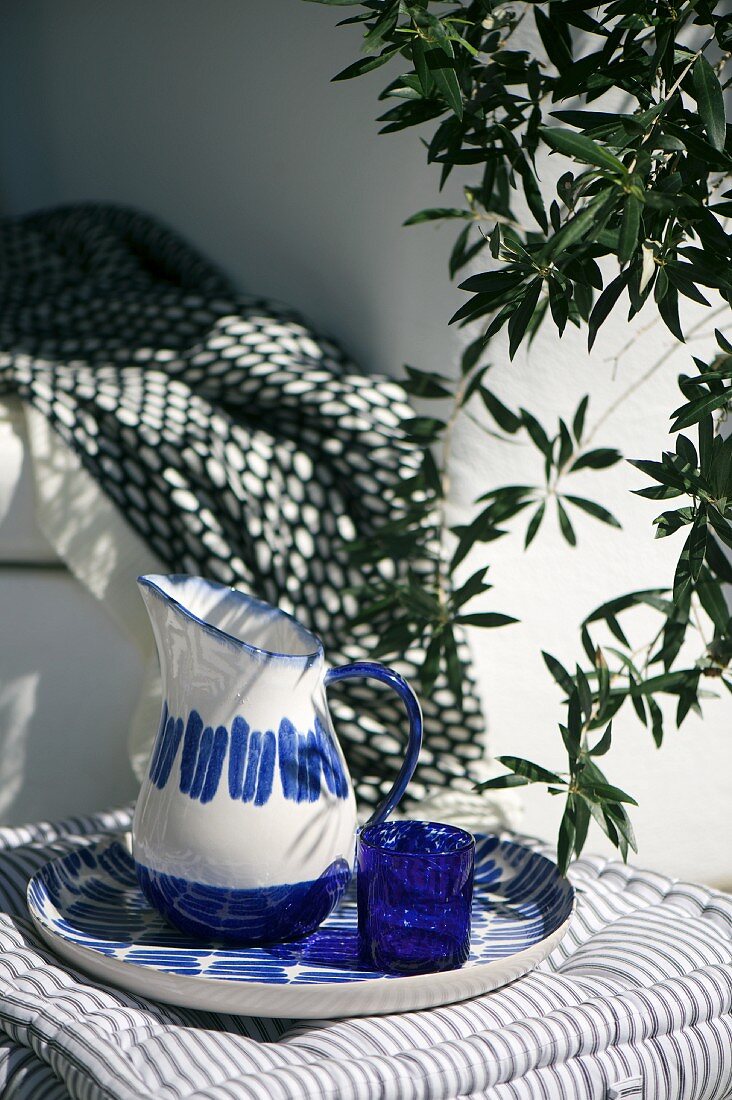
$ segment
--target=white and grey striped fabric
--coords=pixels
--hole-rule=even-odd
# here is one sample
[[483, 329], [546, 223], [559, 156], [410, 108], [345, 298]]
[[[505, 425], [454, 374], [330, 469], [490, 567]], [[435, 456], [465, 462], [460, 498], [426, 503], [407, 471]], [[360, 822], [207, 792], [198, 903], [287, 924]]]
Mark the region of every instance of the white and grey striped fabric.
[[58, 962], [35, 934], [24, 905], [25, 882], [33, 870], [83, 837], [126, 829], [130, 813], [122, 811], [60, 824], [0, 830], [0, 1095], [7, 1100], [129, 1100], [151, 1097], [205, 1100], [327, 1097], [331, 1100], [445, 1100], [458, 1096], [494, 1100], [721, 1100], [732, 1095], [732, 896], [596, 858], [583, 858], [571, 871], [578, 895], [578, 908], [566, 940], [539, 969], [499, 992], [456, 1005], [400, 1016], [309, 1022], [226, 1017], [154, 1004], [96, 984]]

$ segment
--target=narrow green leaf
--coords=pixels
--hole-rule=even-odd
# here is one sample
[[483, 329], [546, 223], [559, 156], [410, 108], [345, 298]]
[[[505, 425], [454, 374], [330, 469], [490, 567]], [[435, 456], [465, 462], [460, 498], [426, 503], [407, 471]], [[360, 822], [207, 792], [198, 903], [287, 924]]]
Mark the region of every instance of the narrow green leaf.
[[570, 732], [569, 728], [559, 723], [559, 729], [567, 752], [570, 768], [574, 768], [574, 766], [581, 750], [580, 738]]
[[582, 624], [581, 631], [581, 639], [583, 647], [589, 661], [594, 662], [596, 649], [585, 623], [590, 620], [586, 620], [586, 622]]
[[618, 258], [622, 264], [628, 262], [634, 254], [637, 244], [640, 226], [641, 210], [641, 201], [633, 195], [628, 195], [625, 202], [621, 223], [619, 238]]
[[545, 14], [537, 4], [534, 8], [534, 17], [537, 29], [548, 58], [561, 74], [572, 66], [573, 60], [571, 50], [562, 35], [558, 33], [558, 29], [550, 17]]
[[655, 538], [660, 538], [667, 537], [673, 534], [682, 527], [687, 525], [693, 521], [693, 515], [691, 507], [682, 509], [665, 511], [653, 520], [653, 524], [657, 527]]
[[432, 442], [438, 437], [440, 432], [445, 428], [445, 422], [437, 418], [424, 416], [408, 418], [402, 421], [402, 426], [405, 432], [414, 440], [427, 443]]
[[618, 276], [605, 288], [595, 304], [590, 315], [588, 326], [588, 349], [591, 349], [595, 341], [599, 329], [609, 315], [627, 284], [629, 273], [625, 271]]
[[596, 652], [594, 664], [597, 671], [598, 685], [598, 702], [599, 710], [598, 719], [604, 720], [604, 709], [606, 705], [609, 694], [610, 684], [610, 674], [606, 660], [602, 649], [598, 646]]
[[732, 564], [714, 538], [709, 538], [707, 543], [706, 560], [713, 574], [722, 581], [727, 584], [732, 584]]
[[405, 365], [407, 379], [401, 382], [407, 393], [427, 399], [447, 398], [451, 396], [451, 391], [448, 387], [450, 380], [436, 373], [423, 371]]
[[573, 433], [577, 442], [580, 443], [583, 433], [586, 414], [589, 402], [589, 395], [585, 395], [580, 402], [574, 416], [572, 427]]
[[678, 701], [676, 715], [676, 722], [677, 728], [680, 728], [683, 722], [691, 709], [699, 709], [698, 699], [696, 691], [690, 690], [681, 694]]
[[575, 798], [575, 856], [581, 856], [584, 843], [587, 839], [587, 832], [590, 825], [590, 810], [587, 802], [582, 799]]
[[462, 94], [458, 78], [451, 61], [440, 48], [426, 52], [426, 57], [428, 66], [435, 83], [446, 101], [459, 120], [463, 118], [463, 103]]
[[[363, 75], [368, 72], [378, 68], [385, 64], [400, 51], [396, 48], [388, 48], [378, 55], [361, 58], [341, 71], [332, 78], [333, 82], [343, 81], [355, 78]], [[314, 2], [331, 2], [331, 0], [314, 0]]]
[[611, 784], [604, 782], [596, 782], [583, 776], [581, 783], [584, 790], [588, 791], [600, 801], [624, 802], [632, 805], [637, 806], [636, 800], [631, 796], [619, 788]]
[[431, 208], [420, 211], [406, 219], [403, 223], [404, 226], [409, 226], [437, 220], [456, 219], [470, 220], [472, 217], [471, 211], [463, 210], [456, 208]]
[[680, 293], [691, 300], [706, 307], [710, 307], [710, 302], [701, 292], [693, 281], [686, 277], [686, 272], [682, 271], [682, 267], [684, 268], [691, 269], [691, 265], [676, 265], [670, 262], [665, 265], [664, 270], [669, 280]]
[[[636, 840], [633, 828], [627, 813], [622, 805], [610, 803], [604, 806], [604, 810], [607, 815], [611, 817], [621, 837], [632, 850], [637, 853], [638, 849]], [[627, 861], [627, 848], [624, 857]]]
[[452, 627], [448, 625], [445, 629], [443, 635], [448, 685], [455, 695], [458, 708], [462, 710], [463, 698], [464, 670], [459, 655]]
[[425, 653], [425, 657], [420, 670], [420, 684], [425, 696], [429, 696], [433, 689], [439, 673], [443, 644], [441, 634], [433, 634]]
[[579, 327], [577, 318], [579, 317], [583, 322], [588, 322], [593, 308], [594, 300], [594, 294], [593, 289], [590, 285], [576, 281], [573, 286], [573, 295], [572, 308], [570, 313], [570, 317], [573, 323]]
[[399, 603], [399, 596], [395, 593], [391, 593], [378, 599], [374, 599], [355, 616], [350, 619], [351, 625], [360, 625], [377, 617], [384, 611], [393, 607]]
[[655, 701], [652, 696], [648, 695], [647, 702], [651, 716], [652, 730], [652, 734], [656, 747], [660, 747], [663, 739], [663, 715], [661, 709]]
[[560, 445], [559, 454], [555, 464], [561, 469], [564, 468], [572, 455], [574, 448], [573, 441], [568, 429], [563, 419], [559, 419], [559, 437]]
[[461, 358], [461, 372], [463, 376], [468, 375], [477, 365], [486, 347], [486, 341], [482, 335], [471, 342], [462, 353]]
[[540, 296], [543, 283], [542, 278], [537, 278], [528, 284], [525, 290], [524, 295], [518, 307], [512, 315], [508, 323], [509, 343], [509, 358], [513, 359], [532, 318]]
[[718, 503], [717, 506], [720, 512], [725, 512], [727, 503], [732, 497], [732, 436], [728, 435], [723, 441], [719, 438], [712, 442], [712, 451], [708, 467], [709, 480]]
[[561, 285], [556, 278], [550, 277], [548, 281], [549, 291], [549, 305], [552, 316], [560, 338], [563, 334], [569, 317], [570, 303], [570, 294], [567, 288]]
[[[481, 252], [487, 243], [485, 238], [482, 234], [472, 234], [475, 227], [474, 221], [469, 221], [462, 228], [456, 240], [449, 259], [449, 270], [450, 278], [454, 279], [459, 271]], [[471, 233], [474, 237], [470, 242]]]
[[706, 514], [700, 509], [698, 516], [698, 523], [693, 527], [688, 540], [689, 554], [689, 562], [692, 580], [697, 582], [704, 562], [708, 533], [708, 529], [706, 521]]
[[698, 579], [704, 562], [708, 532], [706, 516], [706, 512], [700, 509], [682, 549], [674, 579], [674, 600], [678, 603], [684, 590]]
[[551, 675], [568, 696], [574, 691], [574, 681], [569, 673], [557, 659], [545, 651], [542, 651], [542, 657]]
[[597, 448], [580, 455], [575, 461], [570, 468], [570, 473], [584, 468], [599, 469], [603, 469], [612, 466], [622, 459], [620, 452], [613, 448]]
[[496, 297], [519, 286], [524, 278], [524, 273], [511, 269], [505, 269], [479, 273], [472, 276], [459, 284], [459, 289], [477, 293], [492, 295]]
[[582, 162], [610, 170], [618, 174], [625, 175], [627, 171], [621, 161], [611, 153], [584, 135], [572, 132], [564, 128], [540, 127], [540, 133], [543, 140], [553, 150]]
[[544, 515], [546, 506], [544, 501], [542, 501], [532, 516], [527, 527], [525, 538], [524, 549], [528, 548], [538, 532]]
[[499, 757], [498, 761], [510, 770], [534, 782], [561, 784], [563, 780], [559, 775], [523, 758], [508, 755]]
[[579, 497], [567, 494], [562, 494], [562, 499], [571, 503], [595, 518], [609, 525], [620, 528], [621, 524], [613, 514], [608, 510], [595, 502]]
[[718, 78], [713, 68], [702, 53], [694, 64], [692, 72], [694, 90], [701, 119], [712, 146], [718, 151], [724, 150], [726, 137], [726, 128], [723, 92]]
[[[669, 330], [680, 342], [685, 343], [685, 338], [681, 326], [678, 307], [678, 292], [675, 286], [667, 283], [666, 293], [657, 300], [658, 311], [664, 322]], [[660, 285], [657, 281], [656, 288]]]
[[426, 50], [424, 42], [418, 38], [414, 38], [411, 44], [412, 59], [419, 83], [424, 96], [428, 97], [432, 95], [434, 91], [434, 84], [432, 78], [426, 59]]
[[580, 700], [580, 693], [576, 685], [574, 686], [568, 700], [568, 728], [572, 738], [579, 743], [583, 733], [584, 727], [582, 710], [582, 706]]
[[567, 804], [560, 825], [557, 846], [557, 863], [559, 872], [566, 875], [575, 841], [575, 826], [572, 795], [567, 799]]
[[698, 438], [699, 455], [701, 474], [708, 475], [710, 466], [712, 461], [714, 445], [714, 424], [712, 415], [708, 415], [700, 420], [697, 430]]
[[668, 618], [664, 629], [661, 648], [652, 657], [652, 661], [661, 660], [667, 673], [681, 650], [689, 623], [691, 590], [688, 586], [676, 596], [677, 604], [673, 612]]
[[616, 615], [632, 607], [643, 604], [651, 606], [657, 606], [658, 598], [663, 596], [666, 591], [665, 589], [652, 589], [648, 590], [642, 590], [624, 595], [604, 603], [597, 608], [584, 621], [588, 623], [605, 620], [610, 616]]
[[488, 571], [488, 567], [484, 566], [477, 570], [452, 594], [451, 603], [453, 607], [458, 608], [468, 602], [476, 596], [481, 594], [492, 587], [485, 582], [485, 577]]
[[[643, 699], [631, 689], [630, 696], [632, 705], [639, 720], [645, 727], [647, 724], [646, 710]], [[631, 685], [635, 685], [636, 681], [632, 674], [629, 671], [629, 678]]]
[[717, 150], [711, 143], [706, 141], [688, 127], [666, 120], [664, 124], [665, 132], [679, 139], [688, 152], [689, 156], [700, 162], [707, 168], [728, 173], [730, 169], [730, 157], [722, 150]]
[[715, 329], [714, 332], [716, 341], [721, 350], [728, 355], [732, 355], [732, 344], [727, 338], [719, 329]]
[[552, 453], [552, 445], [544, 429], [537, 419], [525, 409], [521, 407], [520, 411], [523, 422], [533, 442], [546, 458], [550, 458]]
[[577, 687], [577, 693], [583, 718], [585, 724], [589, 722], [592, 712], [592, 695], [587, 678], [578, 664], [575, 671], [575, 680]]
[[628, 460], [630, 464], [660, 483], [661, 485], [676, 489], [682, 492], [687, 488], [683, 476], [666, 463], [649, 460]]
[[543, 200], [542, 192], [531, 165], [525, 160], [520, 172], [528, 207], [542, 231], [546, 233], [548, 229], [548, 222]]
[[683, 405], [676, 409], [671, 415], [676, 418], [671, 425], [671, 431], [678, 431], [700, 421], [704, 417], [711, 412], [727, 406], [732, 399], [732, 391], [726, 388], [724, 392], [707, 394]]
[[528, 785], [530, 780], [522, 776], [514, 774], [507, 774], [487, 780], [481, 782], [475, 785], [475, 790], [480, 792], [489, 789], [504, 789]]
[[592, 817], [602, 830], [616, 847], [618, 842], [618, 835], [612, 820], [605, 813], [602, 806], [587, 795], [580, 793], [579, 796], [584, 800], [590, 812]]
[[596, 757], [605, 755], [611, 746], [612, 736], [612, 722], [610, 722], [602, 736], [595, 746], [590, 751], [591, 756]]
[[517, 622], [518, 620], [511, 616], [505, 614], [492, 612], [485, 612], [457, 616], [454, 621], [461, 624], [489, 628], [497, 627]]
[[690, 439], [683, 435], [678, 435], [676, 442], [676, 452], [685, 464], [694, 469], [698, 468], [699, 460], [694, 445]]
[[522, 419], [501, 402], [487, 387], [480, 386], [480, 395], [488, 412], [501, 429], [510, 434], [515, 434], [522, 426]]
[[496, 489], [490, 490], [477, 498], [478, 503], [499, 498], [521, 498], [532, 492], [533, 488], [527, 485], [516, 484], [514, 485], [502, 486]]
[[[569, 219], [546, 244], [550, 258], [561, 255], [572, 245], [581, 240], [595, 227], [598, 219], [598, 212], [597, 203], [582, 210]], [[575, 297], [582, 284], [577, 283], [575, 289]]]
[[715, 628], [715, 633], [722, 635], [728, 632], [730, 624], [730, 612], [721, 585], [713, 576], [710, 570], [705, 569], [697, 585], [697, 594], [705, 611], [712, 621]]
[[558, 497], [556, 502], [559, 521], [561, 531], [566, 541], [572, 546], [576, 546], [576, 534], [567, 514]]
[[732, 548], [732, 525], [727, 521], [721, 518], [714, 508], [710, 508], [708, 512], [708, 519], [710, 523], [717, 535], [726, 546]]

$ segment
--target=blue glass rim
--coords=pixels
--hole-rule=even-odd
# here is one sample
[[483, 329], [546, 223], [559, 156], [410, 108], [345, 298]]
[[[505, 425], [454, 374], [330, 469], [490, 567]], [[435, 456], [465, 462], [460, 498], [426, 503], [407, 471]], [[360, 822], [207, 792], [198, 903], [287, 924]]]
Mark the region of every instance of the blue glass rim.
[[[407, 819], [403, 820], [389, 820], [372, 825], [366, 825], [358, 832], [358, 843], [364, 847], [387, 856], [409, 859], [419, 859], [439, 857], [460, 856], [466, 854], [475, 848], [475, 837], [469, 832], [458, 827], [443, 822], [429, 821], [417, 819]], [[408, 830], [414, 832], [414, 826], [422, 826], [425, 831], [438, 828], [444, 837], [450, 837], [453, 843], [448, 849], [443, 847], [435, 850], [406, 851], [396, 847], [388, 847], [378, 840], [385, 833], [398, 833], [401, 825], [405, 827], [402, 831], [406, 834]]]

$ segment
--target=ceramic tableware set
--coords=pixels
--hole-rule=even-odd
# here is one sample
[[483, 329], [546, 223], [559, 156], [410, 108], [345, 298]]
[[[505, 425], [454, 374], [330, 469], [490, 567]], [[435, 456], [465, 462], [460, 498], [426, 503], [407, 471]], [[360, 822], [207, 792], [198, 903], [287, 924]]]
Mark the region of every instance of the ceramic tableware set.
[[[30, 881], [27, 904], [37, 927], [58, 953], [95, 976], [140, 994], [191, 1007], [273, 1016], [355, 1015], [422, 1008], [484, 993], [526, 972], [549, 953], [565, 932], [573, 906], [573, 890], [551, 862], [516, 842], [469, 833], [446, 824], [391, 819], [416, 767], [422, 736], [421, 708], [410, 686], [394, 671], [370, 661], [327, 669], [321, 641], [289, 615], [243, 593], [193, 576], [142, 576], [139, 581], [159, 652], [164, 692], [160, 725], [136, 807], [130, 838], [88, 845], [43, 867]], [[409, 723], [406, 755], [394, 785], [363, 827], [358, 829], [353, 785], [329, 715], [325, 688], [338, 681], [366, 675], [386, 683], [402, 698]]]

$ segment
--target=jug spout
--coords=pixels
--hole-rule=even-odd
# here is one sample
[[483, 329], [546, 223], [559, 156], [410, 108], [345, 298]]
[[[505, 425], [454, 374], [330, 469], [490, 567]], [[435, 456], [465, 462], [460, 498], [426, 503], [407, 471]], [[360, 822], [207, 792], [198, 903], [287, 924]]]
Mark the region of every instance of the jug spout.
[[[183, 575], [145, 575], [137, 579], [151, 622], [159, 657], [165, 697], [169, 705], [185, 702], [179, 695], [226, 693], [241, 698], [269, 681], [276, 681], [278, 691], [301, 692], [318, 679], [323, 662], [323, 648], [319, 639], [290, 616], [276, 608], [236, 590], [198, 577]], [[171, 700], [171, 693], [180, 697]]]

